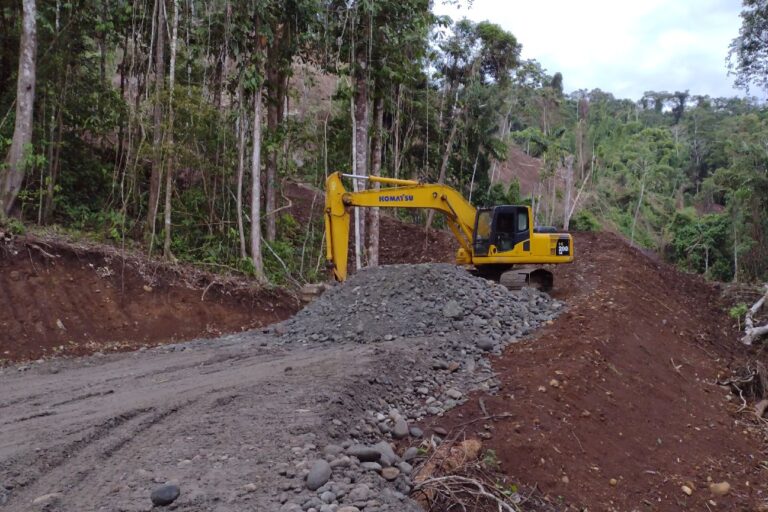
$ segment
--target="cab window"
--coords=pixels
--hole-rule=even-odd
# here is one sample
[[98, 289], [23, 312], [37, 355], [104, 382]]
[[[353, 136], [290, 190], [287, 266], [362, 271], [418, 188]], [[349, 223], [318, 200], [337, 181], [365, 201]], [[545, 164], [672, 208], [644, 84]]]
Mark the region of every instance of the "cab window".
[[475, 235], [473, 243], [474, 254], [477, 256], [486, 256], [489, 250], [492, 231], [492, 214], [490, 210], [482, 210], [478, 212], [476, 222]]
[[476, 239], [478, 241], [484, 241], [490, 239], [491, 229], [491, 225], [492, 219], [490, 211], [483, 211], [478, 214], [477, 222]]
[[518, 212], [517, 217], [517, 231], [522, 232], [528, 230], [528, 216], [527, 211], [523, 210]]

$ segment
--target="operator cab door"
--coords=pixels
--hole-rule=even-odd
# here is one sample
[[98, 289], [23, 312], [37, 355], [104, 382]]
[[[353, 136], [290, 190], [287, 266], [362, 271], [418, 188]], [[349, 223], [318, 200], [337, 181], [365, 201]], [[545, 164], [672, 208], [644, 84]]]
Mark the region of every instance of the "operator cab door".
[[477, 214], [475, 228], [474, 252], [475, 256], [488, 256], [491, 245], [495, 246], [497, 252], [505, 252], [513, 250], [519, 244], [523, 244], [522, 251], [530, 251], [530, 231], [527, 207], [515, 206], [498, 206], [491, 209], [480, 209]]

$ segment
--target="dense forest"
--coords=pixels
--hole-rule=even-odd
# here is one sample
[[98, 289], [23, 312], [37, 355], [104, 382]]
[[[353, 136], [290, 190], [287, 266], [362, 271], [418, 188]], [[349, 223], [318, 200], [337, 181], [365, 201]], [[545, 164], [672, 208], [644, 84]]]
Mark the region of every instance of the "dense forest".
[[[428, 0], [256, 0], [248, 2], [183, 0], [57, 0], [36, 5], [35, 0], [14, 0], [0, 5], [0, 227], [20, 232], [29, 229], [61, 230], [140, 249], [167, 258], [247, 273], [264, 282], [305, 282], [321, 278], [322, 228], [302, 225], [285, 212], [281, 184], [287, 178], [319, 186], [329, 171], [416, 178], [452, 184], [477, 204], [532, 203], [540, 222], [578, 230], [611, 229], [622, 232], [635, 244], [658, 251], [679, 266], [717, 280], [749, 281], [768, 278], [768, 109], [754, 98], [711, 98], [692, 91], [648, 91], [642, 98], [622, 99], [600, 90], [564, 92], [564, 77], [520, 56], [522, 42], [496, 24], [434, 16]], [[764, 88], [768, 79], [768, 44], [760, 37], [768, 27], [768, 9], [763, 2], [745, 0], [741, 28], [730, 49], [730, 68], [738, 85]], [[519, 182], [499, 183], [495, 175], [513, 146], [541, 161], [535, 190], [522, 194]], [[371, 209], [363, 220], [360, 237], [368, 242], [359, 256], [363, 265], [377, 265], [379, 212]], [[432, 222], [424, 216], [392, 212], [415, 222]]]

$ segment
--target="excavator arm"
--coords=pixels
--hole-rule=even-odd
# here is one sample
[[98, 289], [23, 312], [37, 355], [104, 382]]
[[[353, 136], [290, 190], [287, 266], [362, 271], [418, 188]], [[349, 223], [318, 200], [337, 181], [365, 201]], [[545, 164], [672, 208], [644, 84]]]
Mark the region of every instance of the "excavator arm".
[[472, 244], [476, 209], [460, 193], [448, 186], [439, 184], [422, 184], [416, 181], [371, 176], [366, 178], [372, 182], [390, 186], [385, 188], [351, 192], [344, 188], [341, 174], [337, 172], [330, 175], [326, 181], [325, 223], [327, 260], [331, 264], [335, 278], [341, 282], [347, 277], [350, 221], [350, 211], [352, 207], [386, 207], [431, 209], [443, 213], [451, 230], [461, 246], [456, 257], [459, 264], [471, 264]]

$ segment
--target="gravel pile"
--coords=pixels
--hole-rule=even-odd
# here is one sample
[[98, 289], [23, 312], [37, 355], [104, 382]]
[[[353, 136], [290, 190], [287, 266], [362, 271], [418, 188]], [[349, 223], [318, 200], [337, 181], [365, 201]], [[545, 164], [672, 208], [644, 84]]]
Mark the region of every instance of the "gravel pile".
[[358, 272], [344, 283], [330, 289], [294, 317], [273, 328], [279, 344], [383, 343], [373, 349], [380, 352], [380, 364], [354, 385], [353, 392], [340, 390], [338, 396], [326, 398], [326, 435], [302, 447], [292, 448], [292, 461], [288, 464], [285, 486], [274, 493], [280, 512], [400, 512], [421, 510], [408, 496], [413, 487], [411, 476], [422, 460], [418, 446], [441, 442], [443, 432], [424, 433], [418, 426], [426, 417], [440, 416], [467, 400], [467, 393], [477, 389], [494, 394], [500, 386], [486, 355], [500, 352], [508, 343], [514, 343], [561, 312], [563, 304], [534, 289], [511, 291], [498, 284], [472, 275], [453, 264], [387, 265]]
[[393, 340], [398, 338], [432, 336], [449, 333], [462, 333], [478, 336], [477, 342], [489, 348], [510, 338], [516, 339], [526, 334], [542, 323], [555, 317], [562, 305], [547, 295], [531, 289], [513, 292], [498, 284], [472, 275], [462, 268], [449, 264], [420, 264], [383, 266], [358, 272], [341, 285], [332, 288], [293, 317], [274, 328], [275, 332], [288, 342], [350, 342], [367, 343]]

